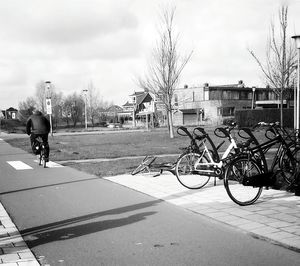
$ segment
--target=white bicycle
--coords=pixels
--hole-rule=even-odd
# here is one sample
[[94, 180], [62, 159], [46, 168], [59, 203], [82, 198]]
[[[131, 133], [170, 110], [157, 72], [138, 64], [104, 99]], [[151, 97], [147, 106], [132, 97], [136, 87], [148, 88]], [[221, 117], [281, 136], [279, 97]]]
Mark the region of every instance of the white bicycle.
[[233, 158], [235, 154], [240, 152], [241, 147], [250, 145], [250, 140], [245, 143], [237, 143], [235, 139], [231, 134], [232, 128], [233, 130], [236, 124], [234, 122], [232, 125], [224, 128], [220, 127], [215, 129], [214, 133], [217, 137], [229, 139], [229, 144], [224, 153], [220, 156], [218, 151], [225, 141], [222, 142], [216, 147], [213, 141], [203, 128], [198, 127], [194, 129], [193, 134], [197, 136], [201, 136], [199, 146], [202, 148], [199, 153], [193, 152], [184, 154], [176, 163], [175, 171], [178, 181], [184, 186], [190, 189], [199, 189], [205, 186], [209, 181], [211, 177], [215, 177], [215, 185], [216, 183], [216, 178], [223, 179], [224, 170], [228, 161], [229, 161]]

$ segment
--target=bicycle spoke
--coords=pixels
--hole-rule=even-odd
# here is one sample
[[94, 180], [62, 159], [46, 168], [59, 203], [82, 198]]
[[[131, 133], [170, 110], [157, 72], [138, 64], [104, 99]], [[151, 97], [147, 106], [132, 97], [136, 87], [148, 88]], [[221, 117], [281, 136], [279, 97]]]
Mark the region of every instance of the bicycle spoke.
[[227, 168], [225, 174], [224, 185], [229, 196], [234, 202], [240, 205], [249, 205], [255, 202], [259, 197], [262, 191], [261, 187], [244, 186], [243, 183], [244, 178], [253, 176], [261, 173], [261, 170], [257, 164], [253, 161], [246, 158], [239, 158], [232, 161]]
[[210, 178], [209, 176], [197, 174], [197, 166], [201, 160], [201, 163], [208, 163], [207, 159], [203, 156], [201, 157], [199, 154], [195, 153], [187, 153], [189, 154], [184, 154], [178, 161], [175, 168], [178, 181], [184, 186], [190, 189], [199, 189], [207, 184]]

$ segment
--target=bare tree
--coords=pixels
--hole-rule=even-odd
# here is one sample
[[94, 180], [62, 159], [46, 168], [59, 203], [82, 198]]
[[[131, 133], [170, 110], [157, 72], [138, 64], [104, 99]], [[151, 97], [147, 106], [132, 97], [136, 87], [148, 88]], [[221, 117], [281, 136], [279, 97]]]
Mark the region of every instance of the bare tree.
[[[73, 93], [73, 94], [68, 96], [64, 99], [63, 110], [64, 114], [67, 118], [68, 119], [69, 118], [69, 116], [73, 123], [73, 127], [76, 127], [77, 123], [82, 119], [83, 115], [84, 105], [84, 101], [81, 96], [80, 97], [77, 93]], [[68, 120], [67, 121], [68, 124]]]
[[173, 120], [172, 116], [173, 112], [173, 101], [174, 91], [178, 85], [180, 77], [184, 68], [190, 59], [193, 52], [184, 57], [180, 56], [178, 52], [178, 35], [175, 35], [174, 28], [175, 7], [172, 8], [167, 8], [162, 11], [161, 22], [161, 30], [159, 33], [159, 40], [153, 51], [153, 59], [149, 64], [148, 76], [147, 74], [145, 78], [139, 78], [139, 85], [144, 89], [154, 94], [156, 98], [162, 101], [167, 115], [168, 128], [171, 139], [174, 137], [173, 126]]
[[99, 92], [95, 87], [91, 81], [90, 84], [88, 86], [88, 96], [87, 94], [88, 100], [88, 112], [87, 110], [88, 115], [91, 120], [92, 125], [94, 128], [96, 118], [98, 115], [99, 108], [101, 104], [100, 96]]
[[43, 81], [39, 81], [36, 86], [36, 90], [35, 95], [36, 96], [37, 108], [39, 108], [44, 114], [46, 106], [46, 93], [45, 82]]
[[266, 62], [264, 65], [262, 62], [256, 55], [253, 50], [248, 49], [250, 53], [258, 64], [260, 68], [263, 73], [266, 85], [270, 85], [271, 89], [273, 89], [280, 99], [280, 121], [283, 126], [283, 98], [290, 98], [291, 92], [295, 82], [296, 58], [296, 49], [291, 45], [291, 41], [287, 39], [288, 15], [288, 6], [281, 6], [279, 10], [279, 20], [280, 28], [279, 37], [277, 37], [276, 32], [275, 25], [273, 21], [271, 21], [270, 32], [270, 36], [267, 44], [266, 53]]
[[19, 116], [21, 121], [24, 122], [27, 120], [30, 115], [32, 115], [34, 110], [36, 109], [37, 105], [36, 101], [34, 97], [27, 97], [25, 101], [23, 101], [19, 102]]
[[63, 108], [63, 94], [62, 92], [56, 93], [57, 92], [52, 92], [51, 98], [52, 102], [52, 118], [56, 128], [58, 128], [57, 127], [59, 123], [62, 118]]

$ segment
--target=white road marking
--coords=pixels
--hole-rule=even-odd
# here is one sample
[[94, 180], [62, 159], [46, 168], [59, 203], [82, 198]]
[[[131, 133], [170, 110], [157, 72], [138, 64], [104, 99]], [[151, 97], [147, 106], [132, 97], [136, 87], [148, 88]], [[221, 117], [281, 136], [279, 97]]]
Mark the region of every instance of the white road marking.
[[28, 165], [21, 161], [7, 161], [7, 163], [11, 165], [11, 166], [17, 170], [22, 170], [33, 169], [32, 167]]
[[[49, 169], [50, 168], [65, 167], [64, 166], [54, 162], [50, 161], [46, 163], [46, 165]], [[34, 162], [39, 163], [39, 160], [34, 160]]]
[[0, 141], [3, 141], [2, 137], [1, 139], [0, 137]]

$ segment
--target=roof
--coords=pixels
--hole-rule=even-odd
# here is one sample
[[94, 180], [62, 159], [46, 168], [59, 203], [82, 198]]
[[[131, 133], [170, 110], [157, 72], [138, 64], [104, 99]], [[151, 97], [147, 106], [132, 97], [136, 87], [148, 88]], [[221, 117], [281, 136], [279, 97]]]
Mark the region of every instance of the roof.
[[[254, 89], [251, 87], [233, 87], [227, 86], [223, 85], [225, 86], [210, 86], [204, 89], [211, 90], [228, 90], [245, 91], [251, 91]], [[273, 89], [269, 88], [255, 88], [256, 91], [273, 91]]]
[[12, 107], [11, 107], [6, 110], [7, 111], [18, 111], [18, 110]]
[[133, 103], [130, 103], [128, 100], [123, 106], [127, 107], [128, 106], [133, 106]]
[[113, 112], [118, 111], [116, 112], [120, 111], [124, 111], [123, 110], [120, 106], [116, 105], [113, 105], [109, 107], [105, 110], [108, 112]]
[[128, 96], [136, 96], [146, 93], [145, 91], [142, 91], [138, 92], [134, 92], [134, 94]]

